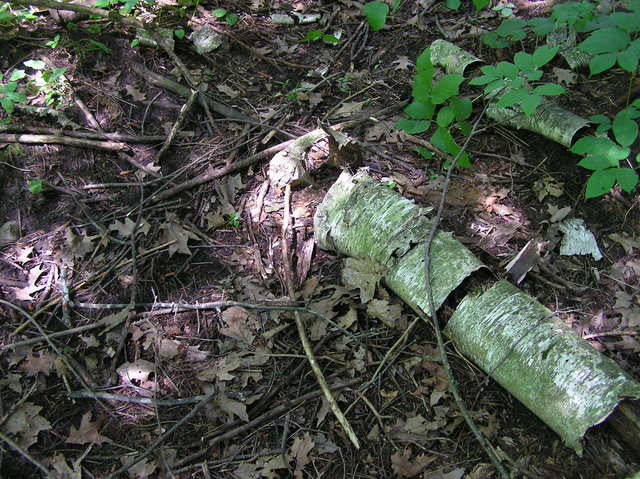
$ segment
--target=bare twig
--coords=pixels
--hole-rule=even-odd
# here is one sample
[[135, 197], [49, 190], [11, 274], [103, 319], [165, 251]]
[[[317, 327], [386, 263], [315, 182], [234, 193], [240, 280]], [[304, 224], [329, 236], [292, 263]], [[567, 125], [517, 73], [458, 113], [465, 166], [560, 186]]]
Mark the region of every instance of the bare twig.
[[22, 448], [17, 444], [10, 438], [0, 431], [0, 441], [4, 442], [13, 449], [22, 455], [26, 459], [44, 473], [46, 478], [54, 477], [51, 471], [50, 471], [43, 465], [29, 454], [27, 451]]
[[[78, 131], [45, 127], [30, 127], [19, 125], [0, 125], [0, 133], [34, 134], [56, 136], [65, 136], [77, 138], [93, 139], [97, 140], [102, 139], [107, 139], [117, 142], [138, 144], [155, 143], [161, 143], [166, 137], [162, 135], [130, 135], [118, 133], [104, 133], [84, 131]], [[193, 134], [185, 132], [186, 133], [178, 133], [178, 136], [190, 136]]]
[[188, 398], [168, 399], [159, 399], [143, 397], [135, 397], [117, 394], [103, 392], [85, 391], [73, 391], [68, 393], [68, 396], [75, 399], [80, 398], [101, 399], [118, 401], [137, 404], [155, 406], [175, 406], [189, 404], [198, 403], [207, 397], [204, 395], [196, 396]]
[[[173, 466], [177, 468], [184, 466], [198, 459], [207, 453], [213, 445], [226, 441], [246, 432], [260, 425], [273, 418], [281, 415], [300, 404], [311, 399], [318, 397], [324, 394], [323, 390], [319, 389], [293, 399], [289, 399], [278, 405], [251, 421], [236, 428], [218, 435], [207, 436], [203, 439], [209, 439], [207, 446], [179, 461]], [[358, 383], [360, 380], [356, 378], [330, 386], [333, 391], [337, 391], [344, 388]]]
[[159, 161], [170, 146], [181, 127], [186, 117], [189, 112], [198, 93], [196, 90], [191, 90], [191, 93], [188, 99], [181, 109], [178, 116], [162, 146], [160, 150], [157, 155], [156, 160]]
[[[311, 345], [307, 336], [303, 320], [301, 314], [295, 311], [295, 320], [301, 342], [305, 353], [318, 382], [331, 409], [356, 449], [361, 448], [358, 439], [350, 424], [342, 412], [336, 400], [333, 396], [315, 356]], [[288, 295], [291, 299], [295, 298], [295, 290], [288, 249], [288, 243], [290, 215], [291, 185], [287, 183], [285, 190], [284, 208], [285, 208], [282, 230], [282, 260], [285, 271], [285, 280]]]
[[0, 143], [44, 144], [61, 144], [74, 147], [95, 149], [100, 150], [116, 152], [122, 151], [127, 148], [124, 143], [109, 141], [104, 141], [76, 138], [68, 136], [50, 135], [24, 134], [16, 134], [6, 133], [0, 135]]
[[[442, 366], [447, 375], [449, 388], [460, 410], [462, 415], [478, 442], [490, 459], [503, 478], [510, 479], [510, 475], [499, 459], [483, 434], [475, 423], [464, 403], [463, 399], [460, 394], [446, 354], [446, 350], [438, 322], [437, 311], [434, 303], [430, 272], [431, 262], [430, 250], [437, 231], [444, 207], [452, 173], [458, 160], [475, 134], [479, 122], [486, 109], [486, 105], [485, 108], [475, 121], [470, 132], [461, 148], [451, 162], [448, 169], [444, 186], [437, 212], [433, 220], [425, 246], [424, 263], [424, 270], [431, 323], [435, 333]], [[429, 323], [427, 317], [421, 315], [424, 321]]]
[[186, 415], [182, 419], [176, 423], [168, 430], [154, 441], [143, 453], [114, 472], [107, 476], [107, 479], [112, 479], [116, 478], [147, 457], [163, 442], [167, 439], [181, 426], [189, 420], [203, 407], [211, 400], [216, 393], [216, 389], [207, 395]]

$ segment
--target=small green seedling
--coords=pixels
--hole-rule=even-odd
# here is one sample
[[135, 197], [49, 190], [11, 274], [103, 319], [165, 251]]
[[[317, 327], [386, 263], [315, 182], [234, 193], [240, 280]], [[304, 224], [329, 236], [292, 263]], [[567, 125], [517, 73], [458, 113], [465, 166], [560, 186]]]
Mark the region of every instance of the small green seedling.
[[50, 41], [46, 42], [45, 45], [53, 49], [57, 48], [61, 38], [60, 34], [56, 34], [54, 38]]
[[[416, 75], [413, 80], [412, 94], [413, 100], [403, 111], [409, 118], [398, 120], [394, 127], [410, 134], [419, 134], [427, 132], [434, 122], [436, 128], [430, 138], [431, 144], [455, 157], [460, 151], [460, 147], [456, 142], [451, 133], [454, 127], [461, 131], [465, 135], [469, 134], [471, 128], [468, 120], [472, 111], [471, 100], [458, 97], [459, 87], [464, 80], [463, 75], [453, 74], [445, 74], [434, 82], [435, 67], [432, 62], [430, 49], [426, 48], [416, 60]], [[458, 166], [468, 169], [471, 165], [468, 155], [463, 151], [458, 161]], [[425, 150], [418, 149], [417, 152], [427, 158], [430, 154]]]
[[[585, 197], [587, 199], [601, 196], [607, 193], [617, 183], [624, 192], [631, 192], [638, 183], [638, 173], [632, 168], [620, 167], [620, 161], [628, 160], [631, 153], [631, 146], [637, 141], [639, 129], [636, 119], [640, 118], [640, 100], [636, 100], [633, 104], [617, 113], [613, 121], [603, 115], [596, 115], [591, 119], [598, 123], [596, 133], [604, 136], [586, 137], [581, 138], [571, 147], [570, 151], [585, 157], [577, 164], [586, 169], [593, 171], [586, 184]], [[604, 135], [611, 130], [615, 141]], [[636, 155], [636, 162], [640, 159]]]
[[219, 19], [223, 19], [231, 26], [236, 25], [239, 20], [239, 15], [230, 12], [223, 8], [219, 8], [212, 11], [212, 15]]
[[30, 180], [28, 183], [28, 187], [29, 191], [33, 194], [40, 194], [43, 192], [44, 186], [44, 181], [41, 179], [33, 179], [35, 180]]
[[184, 29], [180, 28], [176, 29], [175, 29], [173, 33], [177, 39], [181, 40], [185, 37], [185, 33]]
[[234, 227], [238, 227], [240, 226], [241, 214], [238, 212], [234, 212], [228, 216], [228, 218], [227, 222], [229, 226]]
[[495, 65], [489, 65], [481, 67], [482, 75], [471, 80], [469, 85], [485, 85], [484, 94], [489, 95], [499, 93], [499, 98], [495, 105], [500, 108], [510, 107], [516, 105], [528, 116], [532, 115], [545, 96], [557, 96], [565, 92], [562, 86], [552, 83], [542, 84], [530, 89], [528, 82], [538, 81], [544, 73], [539, 68], [551, 61], [558, 51], [558, 47], [541, 46], [537, 48], [532, 55], [521, 51], [514, 56], [514, 63], [503, 61]]
[[312, 30], [307, 33], [305, 38], [300, 42], [305, 43], [309, 43], [314, 42], [318, 40], [322, 40], [325, 43], [332, 45], [336, 45], [339, 43], [339, 39], [335, 36], [330, 34], [325, 34], [323, 30]]
[[17, 91], [18, 85], [17, 81], [10, 81], [4, 85], [0, 85], [0, 105], [7, 114], [10, 115], [13, 113], [15, 107], [14, 106], [15, 103], [24, 103], [28, 100], [24, 94]]
[[385, 25], [387, 16], [389, 12], [389, 6], [385, 3], [381, 1], [374, 1], [364, 4], [363, 11], [371, 29], [375, 31], [379, 30]]
[[498, 5], [492, 8], [491, 10], [498, 12], [502, 17], [508, 18], [512, 16], [516, 7], [513, 3], [509, 2], [509, 3]]

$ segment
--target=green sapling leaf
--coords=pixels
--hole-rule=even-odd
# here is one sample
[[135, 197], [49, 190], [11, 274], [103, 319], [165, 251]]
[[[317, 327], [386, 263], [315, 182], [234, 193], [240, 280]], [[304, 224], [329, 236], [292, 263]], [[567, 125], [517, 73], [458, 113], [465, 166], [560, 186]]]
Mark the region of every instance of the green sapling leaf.
[[432, 76], [427, 72], [422, 72], [414, 77], [414, 82], [412, 88], [412, 95], [414, 99], [419, 102], [426, 103], [431, 103], [431, 93], [433, 88], [432, 81]]
[[214, 17], [218, 18], [222, 18], [227, 14], [227, 10], [223, 8], [218, 8], [220, 9], [216, 9], [211, 12]]
[[228, 25], [232, 26], [238, 23], [239, 19], [238, 15], [234, 13], [227, 13], [224, 18]]
[[601, 156], [588, 155], [579, 162], [578, 161], [578, 165], [586, 169], [594, 171], [604, 170], [613, 167], [617, 167], [619, 163], [617, 160], [613, 161]]
[[623, 52], [619, 52], [617, 55], [617, 63], [625, 70], [633, 74], [635, 73], [638, 67], [639, 61], [639, 57], [637, 53], [628, 49]]
[[542, 97], [534, 94], [530, 94], [521, 101], [520, 107], [527, 116], [531, 116], [535, 111], [542, 101]]
[[431, 60], [430, 53], [430, 48], [425, 48], [421, 54], [418, 57], [416, 61], [416, 70], [418, 74], [425, 73], [432, 76], [434, 72], [435, 68]]
[[446, 0], [445, 3], [447, 7], [448, 8], [452, 10], [457, 10], [459, 9], [461, 4], [461, 0]]
[[455, 118], [455, 114], [453, 109], [449, 106], [445, 106], [438, 111], [436, 122], [437, 122], [438, 126], [446, 128], [453, 122]]
[[505, 77], [510, 79], [514, 79], [519, 75], [519, 70], [517, 66], [509, 62], [501, 61], [496, 66], [496, 71], [499, 76]]
[[614, 186], [617, 176], [616, 172], [611, 169], [595, 171], [589, 178], [586, 185], [585, 195], [585, 199], [588, 199], [604, 195]]
[[618, 183], [622, 189], [626, 192], [631, 192], [635, 188], [638, 183], [638, 175], [636, 171], [630, 168], [617, 168], [616, 174], [616, 178]]
[[589, 62], [590, 76], [592, 76], [607, 70], [611, 68], [616, 63], [617, 59], [617, 53], [605, 53], [593, 57]]
[[38, 194], [42, 193], [43, 189], [44, 183], [42, 179], [36, 179], [34, 180], [30, 180], [28, 184], [28, 188], [32, 194]]
[[459, 85], [464, 81], [464, 77], [462, 75], [452, 74], [446, 74], [448, 75], [443, 75], [433, 87], [432, 92], [432, 102], [437, 105], [443, 103], [448, 99], [458, 94], [459, 90]]
[[26, 74], [24, 70], [20, 69], [15, 69], [12, 73], [11, 77], [9, 79], [10, 82], [13, 82], [18, 81], [26, 77]]
[[628, 33], [616, 27], [609, 28], [601, 28], [591, 33], [589, 37], [579, 44], [577, 45], [578, 49], [592, 55], [596, 55], [606, 53], [617, 52], [626, 49], [630, 41], [630, 37]]
[[621, 160], [627, 158], [630, 152], [628, 148], [620, 146], [608, 138], [602, 137], [582, 137], [569, 149], [572, 153], [580, 155], [591, 155], [602, 156], [611, 160]]
[[381, 1], [368, 2], [368, 3], [364, 5], [363, 10], [371, 29], [375, 31], [381, 29], [385, 24], [387, 15], [389, 11], [389, 6]]
[[40, 70], [44, 69], [45, 65], [45, 61], [33, 60], [28, 60], [24, 62], [25, 67], [26, 66], [32, 68], [36, 70]]
[[411, 150], [417, 153], [421, 156], [426, 159], [431, 159], [433, 156], [433, 152], [424, 147], [420, 146], [414, 148]]
[[423, 102], [414, 101], [406, 107], [405, 106], [404, 113], [406, 114], [411, 118], [415, 120], [428, 120], [432, 118], [435, 108], [435, 106], [429, 101], [423, 103]]
[[455, 115], [456, 121], [461, 122], [465, 120], [470, 117], [472, 110], [472, 102], [469, 98], [464, 98], [454, 97], [451, 102], [451, 107], [453, 110]]
[[629, 146], [634, 143], [638, 135], [638, 125], [636, 121], [631, 119], [628, 115], [624, 115], [624, 109], [623, 112], [618, 113], [614, 119], [613, 124], [613, 131], [616, 141], [623, 146]]
[[332, 45], [337, 45], [339, 42], [339, 38], [336, 37], [336, 36], [329, 34], [324, 34], [322, 38], [323, 42]]
[[313, 42], [320, 39], [323, 35], [323, 31], [321, 30], [312, 30], [308, 32], [307, 33], [306, 37], [301, 41], [303, 42]]
[[496, 104], [497, 108], [506, 108], [521, 102], [527, 98], [531, 94], [525, 89], [517, 89], [508, 91], [500, 97]]
[[560, 47], [555, 47], [541, 46], [536, 49], [533, 54], [533, 59], [537, 68], [541, 67], [545, 65], [554, 58], [558, 51]]
[[514, 57], [514, 63], [521, 71], [527, 72], [535, 70], [537, 66], [533, 56], [527, 53], [521, 51], [516, 53]]
[[424, 132], [428, 130], [430, 125], [430, 121], [404, 119], [400, 119], [395, 123], [394, 127], [405, 132], [409, 134], [419, 134]]
[[490, 2], [490, 0], [472, 0], [472, 2], [477, 13], [478, 12], [482, 10], [488, 6]]

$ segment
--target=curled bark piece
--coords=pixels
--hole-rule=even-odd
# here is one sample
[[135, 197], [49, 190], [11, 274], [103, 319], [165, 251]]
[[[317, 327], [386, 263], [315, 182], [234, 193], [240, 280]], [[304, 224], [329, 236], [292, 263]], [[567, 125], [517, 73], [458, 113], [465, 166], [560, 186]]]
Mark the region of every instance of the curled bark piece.
[[[393, 190], [369, 177], [363, 170], [353, 176], [345, 171], [336, 181], [317, 210], [314, 220], [316, 239], [321, 248], [334, 250], [349, 256], [373, 261], [384, 268], [383, 278], [392, 290], [413, 308], [429, 311], [426, 293], [426, 279], [424, 275], [424, 249], [431, 222], [423, 215], [425, 211]], [[431, 250], [432, 259], [431, 274], [434, 302], [437, 309], [448, 296], [464, 279], [484, 265], [470, 251], [448, 233], [441, 232], [436, 235]]]
[[517, 129], [525, 129], [534, 132], [563, 145], [568, 148], [572, 145], [572, 140], [576, 132], [590, 123], [589, 121], [553, 103], [548, 103], [539, 106], [531, 116], [528, 116], [511, 108], [501, 108], [491, 105], [487, 108], [487, 116], [494, 120]]
[[448, 74], [457, 74], [464, 75], [464, 71], [467, 66], [476, 62], [481, 62], [481, 60], [468, 52], [445, 40], [441, 39], [436, 39], [430, 46], [432, 62], [437, 65], [442, 66]]
[[506, 281], [501, 281], [481, 295], [469, 295], [460, 304], [447, 325], [445, 332], [454, 342], [459, 351], [472, 360], [533, 412], [558, 434], [566, 444], [580, 454], [582, 450], [581, 439], [589, 428], [604, 421], [624, 398], [640, 399], [640, 384], [623, 371], [615, 362], [597, 351], [576, 334], [548, 309], [533, 298]]

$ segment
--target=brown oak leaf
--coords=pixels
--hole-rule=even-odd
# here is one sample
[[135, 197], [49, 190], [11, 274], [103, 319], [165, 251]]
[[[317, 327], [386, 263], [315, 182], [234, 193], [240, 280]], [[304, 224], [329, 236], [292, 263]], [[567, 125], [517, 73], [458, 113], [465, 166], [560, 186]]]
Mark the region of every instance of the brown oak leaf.
[[98, 431], [100, 425], [99, 421], [91, 422], [92, 413], [88, 410], [82, 417], [80, 426], [77, 430], [72, 424], [70, 428], [70, 433], [66, 441], [67, 443], [78, 444], [85, 444], [90, 443], [101, 444], [104, 442], [112, 442], [112, 440], [106, 437], [101, 435]]

